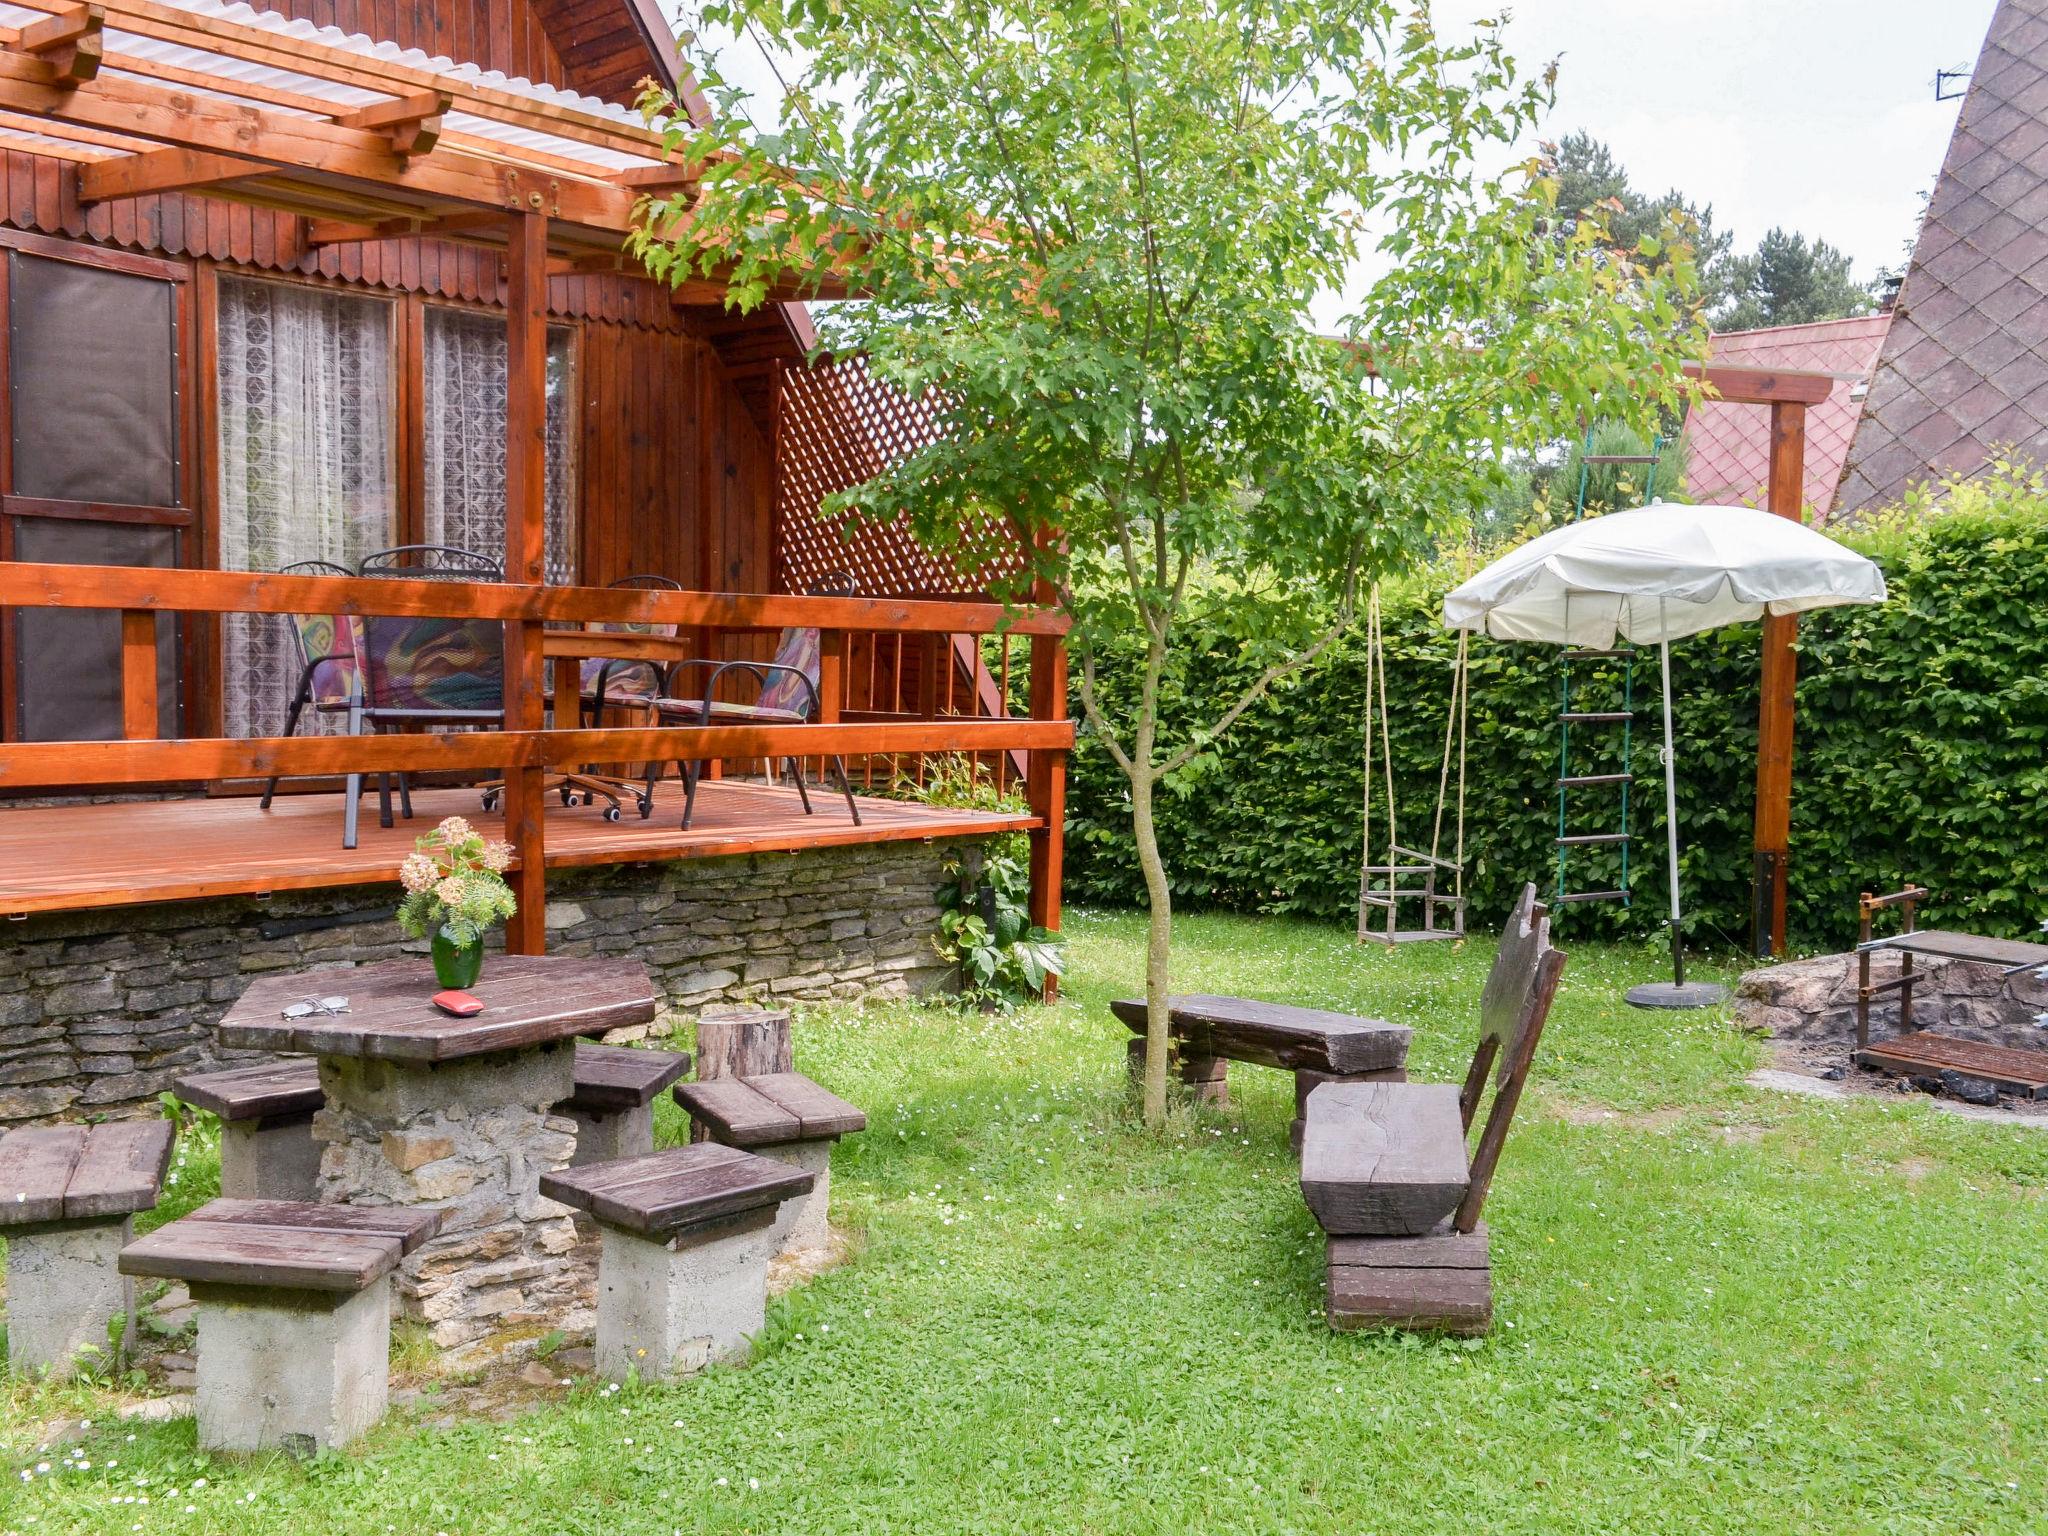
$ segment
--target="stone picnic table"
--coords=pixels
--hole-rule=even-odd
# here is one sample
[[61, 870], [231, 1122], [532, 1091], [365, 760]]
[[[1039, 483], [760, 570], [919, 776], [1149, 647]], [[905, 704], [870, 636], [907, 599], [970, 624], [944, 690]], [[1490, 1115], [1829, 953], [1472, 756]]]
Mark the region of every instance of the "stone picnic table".
[[[440, 1207], [448, 1212], [438, 1235], [406, 1258], [397, 1293], [405, 1313], [426, 1319], [435, 1344], [457, 1353], [495, 1354], [493, 1339], [589, 1326], [594, 1316], [594, 1254], [580, 1254], [572, 1211], [538, 1193], [540, 1176], [570, 1164], [578, 1123], [557, 1108], [575, 1092], [575, 1040], [654, 1019], [658, 998], [644, 966], [636, 960], [494, 955], [471, 991], [485, 1006], [474, 1018], [454, 1018], [431, 1006], [439, 985], [424, 956], [342, 969], [265, 976], [254, 983], [217, 1026], [223, 1048], [315, 1055], [325, 1101], [313, 1133], [323, 1143], [317, 1194], [321, 1202]], [[347, 998], [347, 1012], [284, 1017], [287, 1007], [337, 995]]]

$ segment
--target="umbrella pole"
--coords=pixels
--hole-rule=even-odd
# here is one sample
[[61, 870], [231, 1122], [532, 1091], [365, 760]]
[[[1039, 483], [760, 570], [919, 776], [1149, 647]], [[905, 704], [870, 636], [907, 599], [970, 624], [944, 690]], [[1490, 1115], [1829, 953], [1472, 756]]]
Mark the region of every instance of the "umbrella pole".
[[[1664, 770], [1668, 851], [1669, 909], [1670, 940], [1674, 986], [1683, 988], [1685, 984], [1681, 931], [1681, 906], [1675, 785], [1675, 760], [1669, 643], [1667, 637], [1660, 642], [1660, 659], [1663, 731], [1662, 755]], [[1660, 599], [1660, 618], [1664, 599]]]
[[1626, 990], [1625, 1000], [1636, 1007], [1659, 1009], [1689, 1009], [1711, 1006], [1726, 997], [1726, 988], [1714, 983], [1686, 983], [1683, 958], [1681, 893], [1679, 875], [1675, 748], [1668, 626], [1665, 622], [1665, 598], [1659, 597], [1661, 702], [1663, 729], [1662, 761], [1664, 766], [1669, 894], [1669, 928], [1673, 979], [1669, 982], [1646, 983]]

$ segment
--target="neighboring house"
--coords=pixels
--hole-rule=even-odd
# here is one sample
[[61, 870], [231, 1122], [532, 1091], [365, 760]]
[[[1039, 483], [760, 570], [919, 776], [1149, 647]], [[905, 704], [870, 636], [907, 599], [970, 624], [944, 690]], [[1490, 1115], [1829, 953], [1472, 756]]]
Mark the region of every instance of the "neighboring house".
[[1836, 498], [1836, 516], [1897, 501], [1914, 482], [1979, 469], [1995, 446], [2008, 444], [2048, 461], [2048, 0], [2001, 0], [1992, 20], [1908, 269]]
[[[1807, 408], [1803, 502], [1818, 521], [1828, 516], [1873, 369], [1891, 316], [1879, 314], [1713, 335], [1709, 357], [1713, 364], [1833, 373], [1839, 382], [1828, 400]], [[1687, 491], [1695, 501], [1763, 506], [1768, 478], [1770, 414], [1750, 405], [1703, 399], [1690, 410], [1686, 419]]]

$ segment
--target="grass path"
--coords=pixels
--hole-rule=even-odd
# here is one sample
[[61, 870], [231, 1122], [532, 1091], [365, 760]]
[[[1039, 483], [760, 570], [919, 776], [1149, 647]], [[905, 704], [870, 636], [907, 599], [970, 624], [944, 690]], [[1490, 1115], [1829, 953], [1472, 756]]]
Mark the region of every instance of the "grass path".
[[[28, 1443], [37, 1422], [109, 1405], [89, 1391], [18, 1386], [0, 1409], [0, 1532], [475, 1533], [863, 1532], [2036, 1532], [2048, 1529], [2047, 1134], [1940, 1117], [1918, 1102], [1804, 1102], [1743, 1087], [1757, 1052], [1718, 1017], [1638, 1013], [1619, 1004], [1621, 986], [1657, 971], [1654, 952], [1575, 952], [1491, 1206], [1499, 1325], [1484, 1342], [1331, 1335], [1320, 1322], [1320, 1239], [1300, 1200], [1285, 1139], [1292, 1089], [1285, 1075], [1238, 1067], [1230, 1115], [1180, 1115], [1164, 1139], [1139, 1134], [1121, 1112], [1123, 1037], [1102, 1006], [1139, 976], [1142, 930], [1133, 916], [1078, 914], [1067, 1003], [989, 1019], [904, 1007], [816, 1011], [799, 1022], [799, 1065], [871, 1111], [870, 1131], [840, 1146], [834, 1215], [861, 1235], [857, 1259], [776, 1305], [754, 1364], [666, 1389], [578, 1390], [517, 1422], [437, 1429], [398, 1415], [355, 1452], [307, 1464], [200, 1457], [189, 1425], [95, 1427], [70, 1453], [82, 1472]], [[1362, 950], [1328, 927], [1197, 917], [1179, 926], [1182, 984], [1382, 1014], [1416, 1026], [1416, 1075], [1451, 1077], [1463, 1067], [1489, 947]]]

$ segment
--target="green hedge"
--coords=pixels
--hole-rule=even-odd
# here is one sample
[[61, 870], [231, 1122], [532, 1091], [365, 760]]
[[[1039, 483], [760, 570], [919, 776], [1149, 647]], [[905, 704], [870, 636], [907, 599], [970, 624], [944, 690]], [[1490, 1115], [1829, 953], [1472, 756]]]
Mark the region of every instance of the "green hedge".
[[[1844, 539], [1882, 562], [1892, 591], [1888, 605], [1810, 615], [1801, 626], [1789, 921], [1796, 948], [1839, 948], [1853, 937], [1856, 892], [1916, 879], [1934, 889], [1936, 922], [2020, 937], [2048, 915], [2048, 497], [2024, 466], [2002, 487], [1963, 495], [1942, 515], [1896, 516]], [[1344, 919], [1356, 912], [1365, 646], [1356, 636], [1245, 719], [1161, 795], [1162, 842], [1180, 904]], [[1752, 623], [1673, 645], [1683, 875], [1695, 941], [1742, 943], [1747, 937], [1760, 629]], [[1473, 640], [1467, 805], [1468, 890], [1477, 922], [1497, 922], [1525, 878], [1553, 887], [1559, 662], [1551, 648]], [[1384, 596], [1402, 841], [1427, 847], [1454, 644], [1438, 627], [1442, 594], [1457, 578], [1445, 572]], [[1142, 901], [1121, 774], [1085, 728], [1074, 758], [1068, 832], [1068, 894], [1075, 902], [1126, 905]], [[1569, 932], [1610, 937], [1652, 934], [1664, 908], [1655, 650], [1636, 659], [1634, 902], [1578, 905], [1563, 919]], [[1167, 687], [1166, 715], [1179, 727], [1236, 693], [1248, 669], [1229, 646], [1183, 649]], [[1572, 887], [1611, 886], [1615, 863], [1573, 853]], [[1575, 830], [1606, 830], [1598, 790], [1576, 790]], [[1129, 688], [1134, 656], [1103, 666], [1106, 691]], [[1602, 771], [1574, 742], [1574, 772]]]

